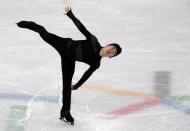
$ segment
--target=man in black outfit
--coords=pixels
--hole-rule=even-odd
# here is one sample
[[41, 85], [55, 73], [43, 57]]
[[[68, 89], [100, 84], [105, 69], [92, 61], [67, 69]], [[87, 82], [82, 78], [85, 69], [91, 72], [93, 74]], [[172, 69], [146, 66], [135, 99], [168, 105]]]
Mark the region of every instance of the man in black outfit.
[[[95, 36], [89, 32], [81, 22], [76, 18], [72, 12], [71, 8], [66, 4], [64, 8], [65, 14], [66, 15], [72, 20], [79, 30], [86, 38], [85, 40], [74, 40], [70, 38], [63, 38], [56, 35], [50, 33], [42, 26], [30, 21], [22, 21], [16, 24], [21, 28], [25, 28], [38, 32], [42, 39], [56, 49], [58, 53], [59, 53], [61, 57], [63, 85], [63, 89], [62, 93], [63, 97], [63, 103], [62, 108], [60, 112], [60, 117], [59, 119], [69, 123], [74, 124], [74, 119], [71, 115], [70, 113], [71, 99], [71, 89], [74, 90], [78, 89], [92, 74], [95, 70], [99, 68], [101, 59], [103, 57], [108, 57], [110, 58], [116, 56], [121, 53], [121, 48], [118, 44], [114, 43], [112, 43], [108, 45], [105, 46], [107, 47], [102, 47]], [[88, 70], [84, 73], [81, 79], [74, 85], [72, 85], [72, 79], [75, 69], [75, 61], [78, 61], [83, 62], [89, 65], [90, 66]]]

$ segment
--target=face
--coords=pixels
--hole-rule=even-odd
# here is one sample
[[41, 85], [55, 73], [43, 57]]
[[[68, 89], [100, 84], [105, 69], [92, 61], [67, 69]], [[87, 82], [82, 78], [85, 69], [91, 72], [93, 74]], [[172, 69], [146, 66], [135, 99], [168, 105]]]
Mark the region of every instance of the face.
[[117, 52], [117, 48], [116, 50], [115, 46], [111, 45], [108, 45], [106, 46], [104, 52], [105, 50], [105, 55], [110, 58], [114, 56]]

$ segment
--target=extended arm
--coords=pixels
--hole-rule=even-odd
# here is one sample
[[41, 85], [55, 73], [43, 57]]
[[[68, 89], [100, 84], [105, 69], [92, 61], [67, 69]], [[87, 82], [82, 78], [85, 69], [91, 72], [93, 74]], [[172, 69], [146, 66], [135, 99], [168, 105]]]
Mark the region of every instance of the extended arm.
[[71, 88], [73, 89], [77, 89], [88, 79], [97, 68], [95, 67], [90, 67], [83, 75], [79, 81]]
[[66, 12], [65, 14], [72, 20], [79, 30], [87, 39], [91, 37], [92, 35], [80, 21], [76, 18], [72, 12], [71, 8], [69, 8], [67, 4], [66, 6], [67, 6], [66, 10], [65, 8]]

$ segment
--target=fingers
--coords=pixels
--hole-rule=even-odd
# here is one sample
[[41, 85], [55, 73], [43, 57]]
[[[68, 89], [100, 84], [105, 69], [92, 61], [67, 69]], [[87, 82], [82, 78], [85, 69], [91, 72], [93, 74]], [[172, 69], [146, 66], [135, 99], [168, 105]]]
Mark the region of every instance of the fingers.
[[71, 88], [71, 90], [77, 90], [75, 88]]
[[71, 87], [72, 90], [77, 90], [79, 88], [76, 88], [73, 84]]
[[72, 85], [71, 87], [72, 91], [74, 89], [74, 85]]
[[64, 7], [64, 12], [65, 10], [64, 14], [66, 14], [70, 11], [71, 7], [67, 4], [65, 4]]
[[64, 7], [66, 10], [70, 10], [70, 6], [67, 4], [66, 3]]

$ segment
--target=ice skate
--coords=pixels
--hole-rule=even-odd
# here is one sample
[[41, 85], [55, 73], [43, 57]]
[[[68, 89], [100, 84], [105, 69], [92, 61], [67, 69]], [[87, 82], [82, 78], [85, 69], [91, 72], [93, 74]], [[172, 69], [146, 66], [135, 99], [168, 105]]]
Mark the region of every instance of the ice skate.
[[17, 23], [16, 23], [18, 27], [22, 28], [26, 28], [32, 30], [36, 32], [38, 32], [43, 29], [44, 29], [43, 26], [41, 26], [35, 23], [36, 22], [28, 21], [21, 21]]
[[63, 113], [62, 113], [59, 119], [63, 121], [72, 125], [74, 125], [74, 119], [71, 115], [70, 112], [65, 112]]

